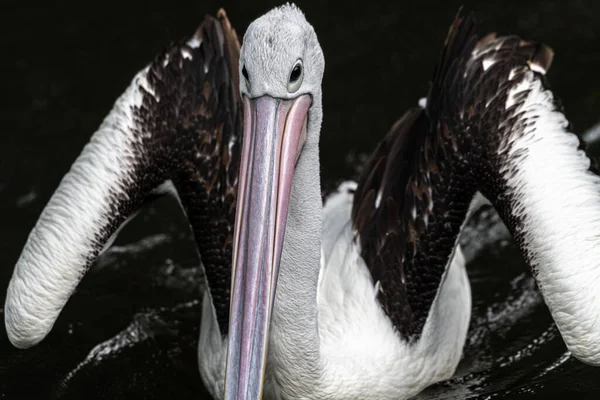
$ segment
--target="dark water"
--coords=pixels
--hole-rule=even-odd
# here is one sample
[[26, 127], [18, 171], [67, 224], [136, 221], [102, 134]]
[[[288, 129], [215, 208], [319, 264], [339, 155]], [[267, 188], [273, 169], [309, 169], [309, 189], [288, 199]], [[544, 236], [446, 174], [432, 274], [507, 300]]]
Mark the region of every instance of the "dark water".
[[[0, 301], [3, 305], [6, 285], [29, 232], [60, 179], [131, 78], [169, 42], [191, 34], [204, 16], [223, 6], [241, 35], [250, 21], [277, 4], [265, 1], [187, 2], [165, 1], [89, 2], [63, 1], [45, 8], [25, 8], [3, 3], [0, 42], [1, 94], [4, 100], [0, 112]], [[186, 223], [172, 199], [162, 199], [141, 213], [123, 232], [113, 248], [91, 269], [68, 304], [47, 340], [26, 352], [11, 347], [2, 328], [0, 332], [0, 399], [34, 398], [157, 398], [207, 398], [197, 373], [196, 344], [199, 320], [200, 270]], [[299, 1], [315, 28], [326, 55], [322, 149], [323, 180], [329, 182], [352, 175], [359, 156], [373, 147], [395, 119], [427, 92], [427, 83], [446, 32], [460, 2], [437, 3], [432, 1], [341, 3]], [[600, 393], [600, 369], [585, 366], [569, 356], [525, 264], [493, 212], [484, 210], [463, 237], [473, 291], [473, 318], [463, 360], [454, 379], [426, 390], [419, 398], [449, 399], [546, 397], [550, 394], [595, 399]], [[585, 130], [600, 119], [600, 1], [515, 1], [462, 1], [477, 13], [481, 34], [492, 30], [545, 41], [555, 49], [556, 57], [548, 76], [577, 131]]]

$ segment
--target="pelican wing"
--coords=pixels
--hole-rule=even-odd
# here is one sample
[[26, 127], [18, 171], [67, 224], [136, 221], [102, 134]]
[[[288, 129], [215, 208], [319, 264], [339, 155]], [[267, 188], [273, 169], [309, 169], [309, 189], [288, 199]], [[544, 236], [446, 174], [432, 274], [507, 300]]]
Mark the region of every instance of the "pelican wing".
[[109, 246], [118, 231], [146, 202], [159, 195], [175, 189], [189, 218], [203, 262], [221, 327], [227, 329], [231, 268], [232, 237], [237, 189], [241, 133], [241, 106], [238, 89], [239, 42], [222, 9], [216, 19], [207, 16], [193, 36], [170, 46], [149, 65], [137, 74], [62, 180], [29, 236], [10, 281], [5, 306], [5, 322], [10, 341], [18, 347], [28, 347], [41, 341], [51, 329], [60, 312], [85, 272], [103, 250]]
[[[600, 222], [598, 176], [592, 173], [590, 160], [582, 150], [582, 142], [572, 133], [558, 101], [547, 87], [544, 76], [552, 61], [552, 50], [543, 44], [524, 41], [517, 36], [496, 37], [495, 33], [478, 40], [472, 18], [458, 16], [448, 34], [439, 63], [436, 67], [425, 107], [408, 111], [382, 140], [361, 176], [355, 196], [352, 216], [364, 259], [375, 283], [379, 284], [378, 300], [396, 328], [406, 340], [416, 340], [420, 336], [454, 250], [470, 204], [476, 192], [480, 191], [492, 202], [515, 238], [524, 255], [535, 270], [551, 271], [545, 281], [544, 295], [548, 304], [555, 304], [564, 310], [560, 292], [553, 279], [562, 273], [558, 260], [566, 261], [567, 254], [580, 259], [575, 250], [582, 242], [574, 243], [572, 248], [559, 254], [565, 246], [559, 241], [568, 232], [575, 233], [577, 225], [586, 219], [573, 220], [572, 216], [582, 211], [578, 207], [587, 206], [586, 217]], [[581, 239], [589, 246], [598, 242], [597, 233], [591, 229]], [[598, 311], [581, 316], [588, 328], [598, 319]], [[540, 223], [557, 236], [547, 238], [535, 225]], [[561, 192], [568, 188], [579, 191], [579, 196], [590, 195], [587, 199]], [[562, 196], [561, 202], [543, 201], [544, 196]], [[574, 283], [562, 281], [563, 289], [573, 290], [578, 286]], [[585, 269], [595, 268], [596, 261], [589, 257]], [[561, 314], [552, 312], [560, 328]], [[566, 324], [563, 332], [579, 329]], [[549, 225], [553, 213], [560, 218]], [[582, 295], [581, 306], [590, 300]], [[564, 207], [552, 210], [550, 203]], [[542, 275], [535, 276], [541, 284]], [[540, 157], [548, 161], [547, 168]]]

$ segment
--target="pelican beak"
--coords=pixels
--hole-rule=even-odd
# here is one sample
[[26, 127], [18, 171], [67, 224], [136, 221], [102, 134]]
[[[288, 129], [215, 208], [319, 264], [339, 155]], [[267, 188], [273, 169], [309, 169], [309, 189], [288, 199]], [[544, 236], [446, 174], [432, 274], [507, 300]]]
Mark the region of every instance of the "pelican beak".
[[244, 123], [242, 161], [240, 169], [233, 249], [233, 273], [227, 360], [225, 382], [225, 400], [256, 400], [262, 397], [271, 312], [274, 301], [289, 205], [292, 182], [297, 158], [306, 139], [307, 115], [311, 102], [310, 95], [303, 95], [289, 100], [264, 96], [253, 99], [244, 98]]

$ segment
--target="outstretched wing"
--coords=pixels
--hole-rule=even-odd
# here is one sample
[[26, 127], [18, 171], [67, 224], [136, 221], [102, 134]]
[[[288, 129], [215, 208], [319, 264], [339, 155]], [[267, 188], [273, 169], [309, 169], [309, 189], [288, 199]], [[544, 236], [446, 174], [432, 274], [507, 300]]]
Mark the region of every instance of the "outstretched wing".
[[[515, 86], [530, 72], [537, 79], [548, 69], [552, 58], [552, 51], [543, 44], [526, 42], [515, 36], [499, 37], [491, 34], [478, 41], [472, 16], [457, 17], [448, 34], [439, 63], [435, 70], [425, 108], [409, 110], [392, 128], [378, 146], [360, 178], [354, 201], [352, 216], [364, 259], [375, 283], [381, 285], [378, 300], [396, 328], [405, 339], [414, 340], [420, 336], [454, 250], [471, 201], [478, 190], [494, 201], [494, 206], [509, 209], [503, 197], [506, 193], [500, 170], [507, 165], [505, 161], [493, 158], [519, 129], [519, 121], [514, 116], [514, 108], [506, 107], [507, 100]], [[521, 104], [525, 94], [517, 94], [515, 106]]]
[[103, 249], [107, 247], [123, 224], [149, 200], [175, 188], [190, 220], [206, 272], [222, 332], [227, 331], [231, 265], [232, 237], [237, 189], [237, 180], [241, 135], [241, 106], [238, 89], [239, 42], [222, 9], [215, 18], [207, 16], [193, 36], [170, 46], [149, 65], [137, 74], [63, 179], [42, 213], [30, 235], [15, 268], [8, 290], [5, 306], [5, 321], [10, 341], [18, 347], [29, 347], [45, 337], [81, 278]]

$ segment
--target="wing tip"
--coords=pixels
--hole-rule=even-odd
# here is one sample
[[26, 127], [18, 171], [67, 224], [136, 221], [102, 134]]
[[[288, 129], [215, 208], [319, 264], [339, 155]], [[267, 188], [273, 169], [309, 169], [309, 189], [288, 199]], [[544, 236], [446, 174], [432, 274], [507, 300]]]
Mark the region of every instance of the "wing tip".
[[550, 68], [553, 61], [554, 56], [554, 52], [552, 48], [544, 43], [537, 43], [537, 49], [528, 62], [530, 69], [543, 75], [545, 75]]
[[228, 20], [226, 11], [225, 10], [222, 6], [221, 8], [219, 8], [216, 15], [218, 20]]
[[217, 19], [219, 22], [225, 38], [225, 48], [230, 66], [236, 94], [236, 98], [241, 102], [240, 94], [238, 89], [239, 81], [239, 68], [240, 46], [240, 42], [236, 31], [232, 26], [223, 7], [217, 11]]
[[226, 35], [231, 37], [230, 38], [237, 46], [238, 51], [240, 46], [238, 36], [236, 30], [232, 26], [230, 21], [224, 8], [221, 8], [217, 11], [216, 18], [220, 23], [222, 28]]
[[215, 16], [208, 14], [205, 15], [204, 19], [192, 36], [193, 39], [203, 39], [206, 30], [207, 30], [214, 25], [219, 26], [223, 34], [227, 44], [231, 41], [236, 44], [239, 50], [239, 39], [236, 31], [232, 26], [224, 8], [219, 8]]
[[463, 48], [467, 41], [475, 32], [476, 25], [474, 12], [463, 13], [463, 6], [460, 6], [456, 14], [454, 21], [450, 27], [444, 43], [444, 47], [450, 47], [454, 48], [458, 47], [459, 53]]
[[442, 50], [441, 56], [435, 67], [429, 93], [427, 97], [427, 105], [426, 109], [429, 116], [435, 114], [435, 108], [440, 106], [442, 92], [448, 78], [451, 74], [452, 67], [457, 60], [459, 60], [467, 54], [471, 54], [478, 44], [476, 28], [475, 17], [473, 12], [463, 13], [463, 7], [460, 7], [455, 16], [454, 22], [451, 25], [446, 36]]
[[219, 8], [215, 16], [206, 13], [203, 21], [197, 28], [194, 33], [187, 41], [187, 45], [195, 49], [201, 46], [202, 41], [213, 42], [212, 51], [216, 48], [219, 57], [224, 57], [225, 60], [229, 67], [229, 74], [233, 83], [233, 87], [236, 93], [236, 98], [241, 101], [238, 88], [239, 78], [239, 72], [238, 68], [239, 64], [240, 42], [236, 31], [232, 26], [224, 8]]

